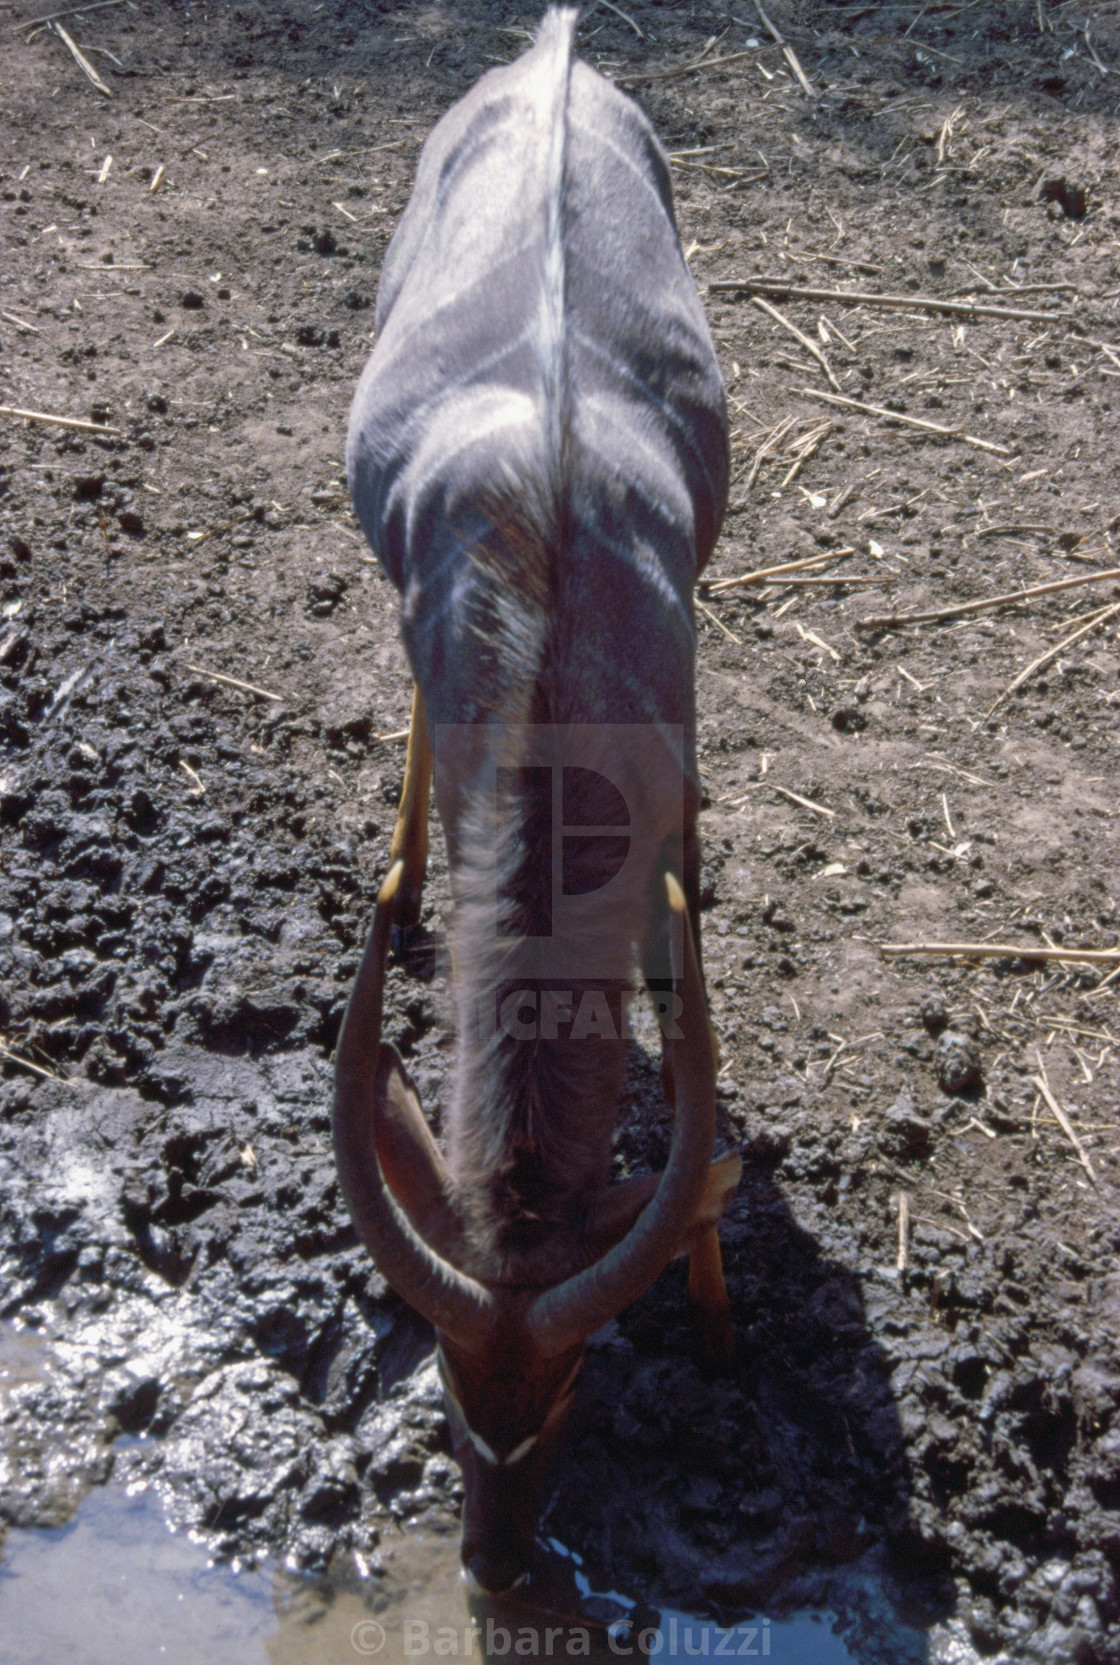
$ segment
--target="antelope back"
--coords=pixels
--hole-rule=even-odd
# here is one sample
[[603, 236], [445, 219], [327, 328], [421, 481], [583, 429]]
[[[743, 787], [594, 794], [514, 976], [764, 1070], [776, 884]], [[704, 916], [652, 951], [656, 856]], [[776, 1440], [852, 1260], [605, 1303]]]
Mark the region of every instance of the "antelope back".
[[728, 458], [724, 392], [704, 315], [676, 233], [667, 162], [646, 117], [628, 97], [570, 54], [573, 13], [549, 12], [535, 46], [514, 64], [490, 72], [442, 119], [425, 144], [411, 200], [389, 248], [378, 297], [378, 342], [357, 389], [350, 422], [348, 466], [355, 506], [368, 538], [403, 596], [403, 636], [437, 742], [441, 724], [468, 725], [488, 716], [586, 722], [682, 724], [688, 731], [684, 767], [693, 778], [693, 587], [717, 536], [726, 498]]

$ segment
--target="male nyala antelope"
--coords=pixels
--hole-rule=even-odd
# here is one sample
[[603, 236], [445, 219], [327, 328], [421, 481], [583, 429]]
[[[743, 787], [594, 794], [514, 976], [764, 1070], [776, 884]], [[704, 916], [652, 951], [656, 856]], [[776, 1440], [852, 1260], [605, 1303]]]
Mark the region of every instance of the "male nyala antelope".
[[[481, 1589], [499, 1593], [527, 1571], [545, 1479], [569, 1417], [587, 1337], [644, 1292], [675, 1255], [691, 1254], [689, 1288], [709, 1348], [726, 1352], [731, 1332], [716, 1227], [740, 1173], [737, 1156], [714, 1163], [715, 1057], [699, 961], [693, 586], [714, 545], [726, 501], [728, 465], [725, 399], [707, 325], [677, 237], [666, 158], [637, 105], [572, 55], [574, 11], [552, 9], [524, 57], [487, 74], [430, 135], [379, 285], [376, 345], [354, 399], [348, 438], [349, 487], [365, 533], [402, 597], [402, 632], [416, 683], [405, 782], [387, 876], [339, 1042], [334, 1133], [340, 1179], [356, 1227], [390, 1285], [434, 1325], [452, 1435], [465, 1484], [462, 1561]], [[390, 938], [417, 925], [427, 856], [428, 795], [433, 782], [448, 849], [455, 914], [451, 935], [457, 1049], [445, 1155], [436, 1144], [396, 1050], [381, 1040], [382, 986]], [[624, 1066], [627, 1001], [639, 966], [663, 1017], [663, 1080], [676, 1114], [666, 1170], [609, 1185], [612, 1130]]]

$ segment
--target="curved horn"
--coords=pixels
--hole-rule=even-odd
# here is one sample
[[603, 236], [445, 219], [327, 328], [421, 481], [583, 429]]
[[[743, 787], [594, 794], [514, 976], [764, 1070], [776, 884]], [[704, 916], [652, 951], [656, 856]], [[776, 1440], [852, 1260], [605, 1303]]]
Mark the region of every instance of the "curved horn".
[[333, 1137], [340, 1184], [353, 1224], [392, 1289], [465, 1351], [473, 1351], [485, 1337], [493, 1315], [493, 1302], [488, 1290], [437, 1254], [420, 1238], [391, 1195], [378, 1163], [375, 1134], [380, 1107], [376, 1088], [380, 1047], [384, 971], [392, 920], [392, 906], [404, 866], [400, 860], [391, 869], [379, 893], [374, 920], [344, 1018], [336, 1054]]
[[665, 875], [671, 911], [674, 984], [681, 991], [683, 1038], [672, 1044], [675, 1109], [674, 1133], [668, 1162], [655, 1194], [621, 1243], [591, 1266], [536, 1298], [526, 1318], [530, 1336], [543, 1353], [554, 1355], [583, 1341], [590, 1333], [615, 1316], [649, 1287], [677, 1250], [684, 1222], [692, 1216], [703, 1195], [715, 1136], [715, 1067], [707, 1017], [707, 1007], [683, 892], [674, 875]]

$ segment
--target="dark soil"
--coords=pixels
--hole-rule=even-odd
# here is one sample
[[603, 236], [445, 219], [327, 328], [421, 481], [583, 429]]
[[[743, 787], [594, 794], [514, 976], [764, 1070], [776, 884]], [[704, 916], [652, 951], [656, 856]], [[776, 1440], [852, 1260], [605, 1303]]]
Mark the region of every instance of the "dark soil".
[[[1120, 1071], [1109, 969], [1031, 958], [1032, 947], [1117, 945], [1120, 657], [1114, 618], [1061, 654], [989, 715], [1013, 676], [1120, 592], [1110, 581], [966, 619], [890, 632], [855, 628], [872, 613], [934, 608], [1119, 565], [1120, 177], [1115, 149], [1120, 13], [1116, 4], [869, 5], [777, 0], [769, 7], [820, 94], [809, 101], [750, 9], [626, 0], [636, 28], [601, 6], [581, 26], [582, 52], [620, 80], [739, 53], [733, 62], [634, 87], [674, 154], [680, 228], [699, 283], [760, 273], [794, 283], [942, 297], [969, 291], [1045, 319], [971, 318], [789, 299], [775, 303], [828, 357], [843, 394], [988, 440], [994, 451], [811, 400], [829, 385], [802, 345], [744, 297], [707, 296], [732, 408], [737, 478], [710, 581], [805, 555], [855, 549], [831, 571], [883, 581], [710, 593], [698, 622], [707, 966], [723, 1049], [723, 1134], [744, 1149], [746, 1173], [723, 1230], [742, 1364], [731, 1377], [707, 1379], [694, 1361], [679, 1267], [596, 1342], [583, 1431], [570, 1450], [547, 1526], [618, 1589], [721, 1616], [805, 1599], [844, 1564], [880, 1569], [941, 1637], [1005, 1661], [1120, 1661]], [[375, 1547], [392, 1520], [448, 1519], [458, 1496], [424, 1330], [373, 1274], [340, 1205], [328, 1140], [329, 1060], [393, 821], [410, 693], [391, 592], [349, 514], [340, 461], [350, 395], [369, 347], [378, 268], [429, 126], [494, 61], [516, 53], [537, 14], [510, 1], [163, 6], [139, 0], [67, 24], [113, 91], [98, 94], [54, 35], [9, 36], [0, 146], [2, 403], [111, 424], [101, 436], [2, 418], [0, 477], [0, 1314], [43, 1335], [48, 1377], [10, 1389], [0, 1423], [0, 1517], [25, 1526], [65, 1519], [84, 1487], [109, 1475], [153, 1480], [172, 1520], [206, 1531], [220, 1554], [290, 1554], [307, 1567]], [[389, 1031], [434, 1110], [450, 1057], [441, 928], [446, 886], [440, 841], [427, 903], [434, 955], [389, 977]], [[661, 1162], [670, 1132], [653, 1053], [636, 1046], [618, 1140], [620, 1172]], [[876, 943], [990, 939], [1023, 951], [981, 963], [880, 957]], [[1082, 1142], [1096, 1185], [1034, 1084], [1041, 1070]], [[908, 1200], [907, 1264], [898, 1258], [900, 1196]], [[799, 440], [832, 422], [797, 473]], [[5, 29], [33, 13], [0, 5]]]

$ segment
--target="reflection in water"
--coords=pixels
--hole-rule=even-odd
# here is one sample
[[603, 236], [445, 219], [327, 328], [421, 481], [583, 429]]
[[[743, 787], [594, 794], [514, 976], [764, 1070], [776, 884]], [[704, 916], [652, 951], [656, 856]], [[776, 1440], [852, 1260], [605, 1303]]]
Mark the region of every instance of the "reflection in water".
[[645, 1614], [623, 1597], [595, 1595], [576, 1558], [554, 1543], [532, 1585], [533, 1602], [478, 1605], [470, 1602], [459, 1574], [457, 1536], [414, 1531], [384, 1541], [381, 1574], [367, 1577], [349, 1556], [344, 1575], [327, 1581], [303, 1578], [278, 1568], [248, 1572], [210, 1563], [202, 1546], [167, 1530], [157, 1497], [112, 1486], [91, 1491], [68, 1526], [42, 1531], [12, 1531], [0, 1552], [0, 1629], [4, 1665], [357, 1665], [372, 1658], [396, 1665], [415, 1659], [588, 1659], [594, 1662], [699, 1657], [770, 1658], [777, 1665], [855, 1665], [855, 1658], [820, 1618], [804, 1615], [786, 1622], [753, 1620], [731, 1633], [680, 1613]]

